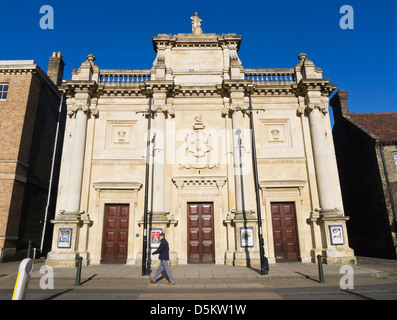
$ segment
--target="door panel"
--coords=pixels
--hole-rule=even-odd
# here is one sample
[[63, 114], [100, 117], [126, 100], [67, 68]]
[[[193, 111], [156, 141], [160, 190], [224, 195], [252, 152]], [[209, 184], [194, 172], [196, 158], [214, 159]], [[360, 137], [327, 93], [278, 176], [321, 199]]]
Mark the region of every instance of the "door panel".
[[214, 263], [214, 249], [213, 226], [213, 203], [189, 203], [187, 208], [188, 220], [188, 263]]
[[104, 235], [103, 240], [102, 259], [102, 263], [112, 263], [119, 264], [126, 263], [128, 242], [128, 231], [129, 209], [129, 205], [105, 205]]
[[275, 251], [276, 262], [293, 261], [297, 261], [299, 256], [298, 251], [298, 243], [297, 238], [295, 216], [295, 212], [294, 203], [272, 203], [271, 207], [273, 230], [274, 249]]

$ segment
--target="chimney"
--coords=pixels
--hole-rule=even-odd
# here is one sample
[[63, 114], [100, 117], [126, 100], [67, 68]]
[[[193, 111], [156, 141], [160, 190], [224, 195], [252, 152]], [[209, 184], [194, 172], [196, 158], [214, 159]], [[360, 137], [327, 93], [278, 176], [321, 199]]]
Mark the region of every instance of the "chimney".
[[345, 115], [349, 114], [348, 102], [347, 104], [348, 95], [348, 91], [344, 91], [339, 89], [330, 100], [330, 105], [332, 106], [333, 110], [334, 118], [335, 122], [340, 118]]
[[62, 59], [62, 55], [59, 51], [58, 53], [54, 52], [53, 51], [52, 57], [49, 58], [49, 61], [47, 74], [54, 83], [59, 87], [62, 83], [64, 67], [65, 63]]

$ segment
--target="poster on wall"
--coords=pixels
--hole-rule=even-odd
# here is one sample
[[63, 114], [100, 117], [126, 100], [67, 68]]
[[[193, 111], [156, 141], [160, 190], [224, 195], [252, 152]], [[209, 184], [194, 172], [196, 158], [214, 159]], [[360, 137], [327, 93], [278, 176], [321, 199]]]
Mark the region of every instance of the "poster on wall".
[[344, 240], [343, 231], [342, 225], [330, 225], [329, 228], [330, 228], [331, 244], [334, 245], [342, 245], [344, 244]]
[[71, 246], [71, 242], [72, 228], [61, 228], [59, 229], [58, 238], [58, 248], [70, 248]]
[[241, 247], [253, 247], [254, 245], [253, 227], [240, 227], [241, 243]]
[[150, 229], [150, 248], [158, 248], [160, 244], [160, 239], [159, 237], [161, 232], [162, 234], [162, 229], [160, 228], [153, 228], [155, 229]]

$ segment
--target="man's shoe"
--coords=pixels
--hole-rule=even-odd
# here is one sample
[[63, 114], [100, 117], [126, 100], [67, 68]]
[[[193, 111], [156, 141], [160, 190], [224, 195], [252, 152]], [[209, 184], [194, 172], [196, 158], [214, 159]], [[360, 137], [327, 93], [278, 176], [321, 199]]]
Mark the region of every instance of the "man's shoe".
[[174, 285], [176, 283], [174, 282], [168, 282], [168, 285]]
[[150, 277], [150, 282], [155, 283], [157, 282], [155, 281], [151, 278]]

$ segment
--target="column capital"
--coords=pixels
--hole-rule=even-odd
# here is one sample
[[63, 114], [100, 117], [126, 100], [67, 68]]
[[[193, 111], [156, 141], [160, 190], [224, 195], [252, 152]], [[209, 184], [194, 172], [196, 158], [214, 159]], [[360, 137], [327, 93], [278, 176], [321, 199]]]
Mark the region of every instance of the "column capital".
[[250, 113], [249, 106], [246, 104], [242, 102], [240, 103], [231, 103], [229, 107], [225, 107], [221, 110], [222, 116], [226, 116], [226, 115], [235, 113], [240, 111], [243, 115], [249, 115]]
[[67, 99], [67, 112], [70, 117], [74, 115], [80, 110], [87, 114], [91, 113], [93, 116], [98, 116], [98, 110], [96, 106], [97, 105], [98, 91], [97, 92], [98, 86], [95, 81], [68, 81], [64, 83], [60, 89]]
[[327, 104], [323, 103], [309, 103], [306, 105], [306, 109], [308, 112], [309, 113], [316, 109], [317, 109], [324, 114], [327, 114], [328, 112], [328, 108]]
[[159, 105], [155, 104], [152, 109], [153, 112], [156, 113], [161, 113], [165, 115], [167, 114], [173, 117], [175, 116], [175, 110], [171, 107], [166, 106], [168, 105], [162, 105], [164, 104]]
[[95, 117], [97, 117], [99, 114], [98, 108], [95, 106], [92, 107], [91, 105], [71, 105], [73, 106], [68, 106], [67, 111], [68, 115], [71, 117], [77, 113], [79, 111], [81, 111], [88, 115], [90, 114], [94, 116]]

